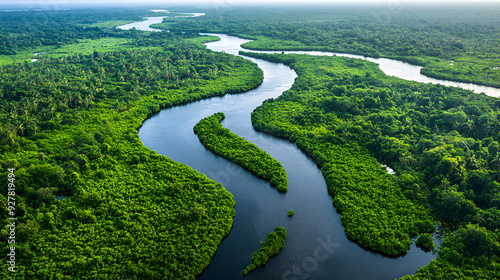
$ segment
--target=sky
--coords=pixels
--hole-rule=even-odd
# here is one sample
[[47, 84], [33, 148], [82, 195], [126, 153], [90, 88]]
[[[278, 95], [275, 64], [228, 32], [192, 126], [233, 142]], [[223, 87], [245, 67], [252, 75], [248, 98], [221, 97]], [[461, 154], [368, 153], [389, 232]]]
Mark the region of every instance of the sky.
[[16, 4], [20, 5], [24, 4], [42, 6], [70, 5], [73, 4], [122, 4], [126, 3], [131, 4], [137, 3], [138, 4], [154, 4], [175, 5], [191, 3], [201, 3], [212, 4], [214, 3], [229, 4], [276, 3], [312, 3], [312, 2], [333, 4], [334, 3], [372, 3], [387, 4], [410, 3], [414, 3], [419, 2], [424, 3], [449, 2], [447, 3], [466, 2], [481, 2], [500, 3], [500, 0], [482, 0], [478, 1], [470, 0], [311, 0], [307, 1], [301, 0], [142, 0], [144, 1], [136, 0], [19, 0], [15, 1], [7, 0], [0, 0], [0, 5], [9, 5]]
[[375, 5], [390, 8], [401, 7], [401, 5], [439, 5], [445, 3], [445, 5], [458, 5], [466, 3], [471, 3], [475, 6], [481, 2], [500, 5], [500, 0], [141, 0], [45, 0], [0, 0], [0, 9], [7, 10], [14, 10], [27, 8], [40, 9], [48, 9], [52, 10], [91, 7], [97, 7], [118, 6], [122, 7], [143, 6], [160, 9], [166, 9], [183, 6], [195, 5], [201, 9], [214, 7], [221, 7], [232, 8], [256, 5], [260, 6], [271, 5], [285, 5], [283, 4], [293, 5], [310, 6], [316, 4], [326, 4], [331, 5], [347, 3], [353, 5]]

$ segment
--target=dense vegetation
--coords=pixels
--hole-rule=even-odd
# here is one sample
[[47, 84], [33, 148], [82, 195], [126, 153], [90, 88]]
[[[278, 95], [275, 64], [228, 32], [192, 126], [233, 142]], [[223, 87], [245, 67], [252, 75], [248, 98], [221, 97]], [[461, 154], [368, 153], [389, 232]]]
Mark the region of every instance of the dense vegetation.
[[[177, 163], [144, 147], [138, 137], [137, 129], [148, 116], [166, 107], [208, 97], [249, 90], [262, 82], [262, 72], [252, 63], [230, 55], [212, 53], [199, 44], [189, 43], [183, 34], [164, 33], [147, 35], [132, 32], [128, 49], [82, 55], [77, 53], [55, 59], [45, 59], [37, 63], [14, 64], [0, 68], [0, 154], [1, 178], [7, 178], [7, 168], [15, 168], [17, 230], [16, 235], [16, 274], [9, 273], [6, 261], [0, 265], [0, 279], [194, 279], [210, 262], [220, 242], [230, 231], [234, 214], [234, 199], [223, 187], [187, 166]], [[2, 255], [6, 256], [10, 245], [5, 242], [10, 233], [5, 226], [0, 232]], [[6, 202], [7, 184], [1, 184], [0, 201]], [[8, 214], [6, 207], [0, 209], [1, 219], [5, 221]], [[63, 200], [54, 200], [57, 195], [68, 196]]]
[[500, 60], [498, 56], [500, 49], [499, 39], [500, 33], [500, 8], [497, 4], [466, 6], [466, 4], [456, 5], [411, 6], [398, 3], [391, 3], [386, 6], [367, 5], [363, 6], [334, 5], [321, 7], [309, 6], [269, 8], [244, 8], [217, 11], [195, 21], [184, 21], [164, 24], [171, 30], [185, 30], [227, 33], [258, 40], [243, 45], [248, 48], [263, 50], [319, 50], [358, 54], [374, 57], [387, 57], [400, 59], [416, 64], [424, 66], [422, 73], [430, 76], [500, 87]]
[[252, 263], [246, 267], [243, 271], [245, 275], [257, 268], [266, 264], [272, 256], [277, 255], [281, 249], [285, 247], [285, 242], [287, 234], [285, 228], [281, 227], [277, 227], [274, 231], [268, 234], [264, 242], [261, 242], [261, 247], [252, 257]]
[[[252, 8], [208, 11], [207, 16], [194, 19], [167, 19], [161, 26], [171, 29], [170, 33], [150, 33], [118, 30], [112, 27], [148, 15], [146, 11], [94, 10], [0, 12], [0, 65], [13, 64], [0, 68], [0, 178], [7, 178], [8, 168], [15, 168], [18, 260], [16, 277], [20, 279], [161, 279], [194, 279], [209, 263], [219, 243], [231, 228], [235, 205], [232, 197], [222, 186], [191, 169], [143, 147], [136, 130], [148, 115], [163, 108], [207, 97], [249, 90], [262, 82], [262, 71], [250, 63], [228, 55], [210, 53], [196, 43], [211, 39], [197, 37], [194, 33], [201, 31], [230, 33], [257, 40], [246, 44], [247, 48], [291, 50], [324, 50], [396, 58], [424, 66], [422, 73], [431, 76], [500, 87], [499, 7], [413, 7], [409, 9], [375, 7], [289, 8], [272, 9]], [[294, 141], [315, 160], [322, 169], [335, 206], [341, 213], [347, 236], [363, 246], [388, 255], [398, 255], [407, 251], [412, 237], [421, 234], [418, 243], [430, 247], [429, 233], [434, 230], [433, 219], [441, 220], [449, 233], [442, 242], [437, 260], [402, 279], [500, 279], [500, 103], [497, 99], [459, 89], [403, 81], [383, 75], [374, 64], [351, 59], [252, 54], [266, 60], [287, 63], [300, 75], [292, 89], [276, 100], [268, 100], [252, 114], [252, 121], [257, 129]], [[7, 227], [0, 230], [1, 254], [9, 252]], [[13, 279], [3, 261], [0, 273], [1, 279]], [[38, 63], [24, 63], [40, 51], [46, 52]], [[379, 163], [387, 164], [396, 170], [397, 176], [388, 175]], [[7, 184], [2, 184], [0, 200], [6, 202]], [[0, 217], [5, 220], [9, 212], [2, 207]], [[56, 195], [69, 196], [64, 200], [55, 200]], [[258, 255], [256, 264], [267, 258]], [[220, 120], [212, 124], [221, 129]]]
[[131, 37], [132, 33], [113, 28], [103, 28], [98, 24], [102, 22], [120, 20], [121, 23], [125, 22], [140, 21], [144, 15], [148, 14], [147, 10], [138, 10], [134, 11], [122, 9], [77, 9], [61, 10], [33, 10], [10, 12], [0, 12], [0, 21], [2, 24], [0, 27], [0, 54], [11, 55], [27, 50], [43, 46], [60, 46], [71, 43], [76, 43], [81, 39], [93, 39], [102, 38], [110, 36], [115, 37]]
[[[298, 146], [312, 156], [320, 166], [326, 179], [329, 191], [334, 197], [334, 205], [342, 214], [342, 220], [347, 236], [365, 247], [390, 255], [402, 254], [408, 250], [412, 236], [420, 232], [429, 232], [435, 229], [424, 208], [405, 197], [395, 177], [388, 174], [368, 152], [353, 141], [343, 138], [353, 133], [345, 131], [350, 121], [344, 121], [331, 109], [330, 100], [335, 100], [335, 93], [328, 88], [335, 87], [338, 80], [348, 83], [354, 82], [350, 78], [365, 71], [376, 71], [376, 65], [349, 59], [338, 59], [301, 56], [276, 56], [261, 54], [246, 54], [251, 56], [282, 61], [291, 64], [299, 75], [292, 89], [276, 100], [269, 100], [255, 110], [252, 116], [252, 121], [256, 129], [261, 130], [296, 141]], [[365, 133], [361, 143], [374, 143], [381, 141], [367, 131], [358, 126], [356, 132]], [[355, 84], [351, 86], [355, 90], [360, 86]], [[365, 94], [358, 94], [357, 99], [362, 98]], [[346, 108], [346, 105], [338, 105], [339, 108]], [[350, 68], [351, 64], [357, 68]]]
[[[464, 275], [495, 275], [498, 271], [498, 230], [500, 226], [500, 213], [498, 206], [500, 179], [499, 151], [500, 125], [497, 120], [500, 113], [500, 102], [495, 98], [456, 88], [411, 82], [385, 76], [373, 63], [348, 58], [258, 54], [245, 53], [247, 55], [285, 63], [294, 68], [299, 75], [291, 89], [275, 100], [268, 100], [252, 113], [252, 122], [257, 129], [292, 140], [314, 158], [322, 169], [335, 205], [342, 214], [342, 222], [349, 237], [372, 249], [389, 254], [401, 252], [407, 249], [408, 237], [419, 232], [430, 232], [434, 228], [422, 206], [430, 205], [430, 213], [445, 224], [449, 230], [460, 229], [455, 233], [445, 238], [437, 261], [422, 269], [419, 273], [436, 274], [436, 279], [459, 271]], [[386, 174], [371, 155], [396, 170], [398, 177]], [[470, 240], [471, 236], [481, 237], [484, 242], [475, 243]], [[469, 247], [479, 244], [481, 249], [471, 251]]]
[[280, 162], [273, 158], [267, 153], [254, 144], [233, 133], [228, 129], [223, 127], [220, 123], [226, 116], [220, 112], [201, 120], [195, 125], [194, 130], [201, 142], [206, 148], [240, 165], [258, 176], [270, 181], [271, 186], [275, 187], [279, 192], [286, 192], [288, 189], [288, 183], [286, 171], [282, 166]]
[[500, 279], [500, 274], [498, 233], [494, 233], [474, 225], [469, 225], [448, 236], [443, 242], [437, 260], [418, 270], [415, 275], [401, 278], [401, 280], [438, 279], [472, 279]]

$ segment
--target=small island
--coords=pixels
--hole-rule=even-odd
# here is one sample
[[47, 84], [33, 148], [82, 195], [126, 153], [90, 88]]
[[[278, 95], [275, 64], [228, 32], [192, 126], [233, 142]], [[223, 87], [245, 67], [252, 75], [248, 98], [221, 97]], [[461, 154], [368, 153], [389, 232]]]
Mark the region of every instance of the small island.
[[254, 144], [233, 133], [228, 129], [223, 127], [220, 123], [225, 117], [224, 113], [220, 112], [199, 121], [194, 128], [195, 133], [206, 148], [227, 159], [240, 165], [260, 177], [270, 181], [271, 186], [275, 187], [279, 192], [286, 192], [288, 188], [287, 174], [280, 162], [273, 158], [267, 153]]
[[267, 235], [265, 241], [261, 243], [261, 247], [252, 257], [252, 263], [245, 268], [242, 272], [246, 275], [251, 271], [257, 268], [266, 264], [272, 256], [277, 255], [281, 249], [285, 247], [285, 242], [287, 234], [285, 228], [281, 227], [277, 227], [274, 231]]
[[293, 210], [289, 210], [288, 212], [288, 216], [290, 217], [294, 215], [294, 211]]
[[419, 247], [423, 249], [425, 251], [429, 251], [435, 247], [431, 234], [427, 233], [423, 233], [417, 238], [415, 242], [417, 247]]

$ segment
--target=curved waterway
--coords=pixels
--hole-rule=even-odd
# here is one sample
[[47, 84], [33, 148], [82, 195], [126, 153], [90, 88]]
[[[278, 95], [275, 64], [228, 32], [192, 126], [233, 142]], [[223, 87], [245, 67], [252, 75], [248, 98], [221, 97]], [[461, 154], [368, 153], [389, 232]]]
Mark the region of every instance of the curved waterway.
[[[426, 253], [412, 245], [410, 250], [404, 257], [390, 258], [365, 250], [347, 239], [339, 215], [334, 208], [322, 174], [314, 162], [291, 142], [255, 131], [251, 124], [250, 113], [266, 99], [275, 98], [291, 87], [297, 74], [287, 66], [251, 58], [264, 72], [264, 81], [259, 87], [248, 92], [207, 99], [163, 110], [146, 121], [138, 133], [144, 145], [179, 162], [184, 163], [222, 184], [233, 195], [236, 202], [236, 213], [232, 231], [221, 244], [212, 262], [198, 279], [236, 279], [244, 277], [241, 272], [250, 262], [253, 253], [258, 250], [260, 242], [277, 226], [286, 227], [288, 234], [285, 248], [264, 267], [251, 272], [245, 279], [392, 279], [413, 273], [436, 257], [431, 253]], [[244, 138], [256, 144], [282, 163], [288, 174], [289, 190], [285, 195], [270, 187], [268, 182], [260, 179], [244, 169], [205, 149], [193, 132], [194, 125], [200, 120], [217, 112], [225, 112], [226, 118], [222, 124]], [[237, 55], [241, 44], [248, 41], [225, 35], [217, 35], [223, 40], [207, 44], [209, 49]], [[286, 212], [292, 208], [296, 214], [289, 219]]]
[[[254, 130], [250, 120], [250, 113], [266, 99], [275, 98], [291, 87], [297, 74], [287, 66], [249, 57], [264, 71], [264, 81], [260, 86], [249, 92], [212, 98], [166, 109], [148, 119], [140, 129], [139, 135], [144, 145], [179, 162], [184, 163], [222, 184], [233, 195], [236, 202], [236, 214], [231, 232], [221, 244], [212, 262], [198, 279], [347, 279], [394, 279], [414, 272], [437, 257], [431, 253], [426, 253], [412, 245], [407, 254], [396, 258], [390, 258], [361, 248], [346, 238], [340, 217], [333, 206], [321, 173], [314, 162], [292, 143]], [[206, 150], [193, 132], [194, 125], [200, 120], [217, 112], [225, 112], [226, 118], [222, 124], [244, 138], [256, 144], [282, 163], [288, 174], [289, 189], [286, 194], [279, 193], [266, 182], [238, 166]], [[437, 80], [420, 74], [421, 67], [394, 60], [382, 58], [378, 59], [346, 54], [322, 52], [302, 52], [288, 51], [287, 53], [297, 53], [315, 55], [334, 55], [365, 59], [377, 63], [386, 74], [409, 80], [456, 86], [493, 96], [500, 96], [500, 89], [470, 84]], [[277, 225], [287, 228], [288, 235], [285, 248], [265, 266], [243, 276], [241, 272], [250, 262], [252, 254], [259, 249], [259, 244]], [[220, 37], [221, 41], [206, 44], [209, 49], [237, 55], [241, 49], [240, 45], [249, 41], [235, 37], [219, 34], [211, 34]], [[146, 22], [140, 22], [126, 27], [151, 31]], [[296, 211], [292, 218], [286, 217], [289, 209]]]
[[164, 18], [169, 16], [164, 16], [162, 17], [146, 17], [144, 21], [139, 22], [135, 22], [123, 25], [117, 27], [118, 29], [127, 30], [135, 29], [143, 31], [157, 32], [161, 32], [163, 30], [159, 29], [150, 28], [150, 25], [162, 23]]
[[[139, 22], [135, 22], [123, 25], [117, 27], [118, 29], [127, 30], [135, 29], [143, 31], [158, 32], [160, 32], [164, 30], [160, 29], [151, 28], [150, 25], [162, 23], [164, 18], [168, 17], [172, 17], [167, 15], [166, 15], [165, 16], [155, 17], [146, 17], [144, 21]], [[205, 13], [181, 13], [184, 15], [180, 16], [176, 16], [174, 15], [173, 17], [178, 18], [182, 18], [197, 17], [205, 15]], [[152, 10], [152, 12], [157, 13], [172, 13], [167, 10]], [[169, 32], [168, 29], [167, 32]]]
[[401, 61], [385, 58], [378, 58], [366, 57], [359, 55], [341, 53], [317, 51], [258, 51], [247, 49], [243, 51], [249, 52], [272, 53], [299, 54], [305, 54], [319, 56], [337, 56], [361, 59], [376, 63], [383, 72], [387, 75], [397, 77], [402, 79], [424, 83], [440, 84], [446, 86], [452, 86], [470, 90], [476, 93], [483, 93], [490, 96], [496, 97], [500, 97], [500, 88], [496, 88], [485, 86], [469, 83], [457, 82], [437, 79], [426, 76], [420, 73], [420, 71], [423, 67], [414, 65]]

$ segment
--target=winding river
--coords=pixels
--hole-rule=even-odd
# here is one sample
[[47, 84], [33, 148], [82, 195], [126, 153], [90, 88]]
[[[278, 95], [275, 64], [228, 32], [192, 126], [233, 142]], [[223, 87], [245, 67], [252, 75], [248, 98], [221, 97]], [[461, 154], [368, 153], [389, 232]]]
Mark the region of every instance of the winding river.
[[[146, 17], [144, 21], [139, 22], [135, 22], [123, 25], [116, 27], [116, 28], [124, 30], [128, 30], [135, 29], [143, 31], [158, 32], [164, 31], [160, 29], [151, 28], [150, 25], [162, 23], [164, 18], [169, 17], [168, 15], [164, 15], [166, 16], [154, 17]], [[184, 15], [178, 16], [174, 16], [172, 17], [178, 18], [197, 17], [205, 15], [205, 13], [181, 13]], [[157, 13], [171, 13], [170, 11], [166, 10], [152, 10], [152, 12]], [[167, 32], [169, 32], [168, 29]]]
[[[341, 53], [317, 51], [284, 51], [285, 54], [304, 54], [320, 56], [334, 56], [347, 57], [366, 60], [378, 64], [379, 68], [387, 75], [397, 77], [402, 79], [424, 83], [428, 83], [439, 84], [447, 86], [452, 86], [470, 90], [476, 93], [484, 93], [487, 95], [495, 97], [500, 97], [500, 88], [496, 88], [468, 83], [450, 81], [437, 79], [425, 76], [419, 72], [423, 67], [414, 65], [401, 61], [385, 58], [378, 58], [366, 57], [359, 55]], [[274, 53], [283, 53], [280, 51], [257, 51], [244, 49], [244, 51], [249, 52]]]
[[[246, 93], [229, 95], [202, 100], [166, 109], [146, 120], [138, 133], [144, 145], [178, 162], [184, 163], [222, 184], [233, 195], [236, 202], [236, 213], [232, 231], [221, 244], [212, 262], [198, 279], [347, 279], [393, 279], [413, 273], [420, 267], [429, 263], [436, 255], [422, 251], [413, 244], [406, 255], [392, 259], [364, 249], [347, 239], [339, 215], [333, 206], [323, 176], [312, 159], [306, 156], [294, 143], [255, 131], [251, 124], [250, 113], [266, 99], [275, 98], [291, 87], [297, 74], [287, 66], [249, 57], [264, 71], [264, 81], [259, 87]], [[217, 112], [224, 112], [226, 116], [223, 125], [266, 151], [282, 163], [288, 174], [289, 189], [286, 194], [279, 193], [265, 181], [204, 148], [193, 131], [194, 126], [199, 120]], [[243, 276], [241, 272], [250, 262], [252, 254], [259, 249], [259, 244], [277, 225], [287, 228], [288, 235], [285, 248], [265, 266]], [[377, 63], [385, 73], [407, 79], [428, 82], [440, 81], [420, 75], [420, 68], [406, 63], [387, 59], [367, 59]], [[206, 44], [209, 49], [237, 55], [241, 45], [249, 40], [218, 34], [222, 40]], [[500, 89], [480, 87], [479, 92], [485, 92], [490, 95], [500, 96]], [[286, 217], [289, 209], [296, 211], [292, 218]], [[320, 55], [326, 54], [317, 52], [299, 52]], [[359, 56], [339, 54], [345, 56], [363, 58]], [[468, 84], [453, 83], [464, 87]], [[135, 26], [139, 30], [143, 22]]]

